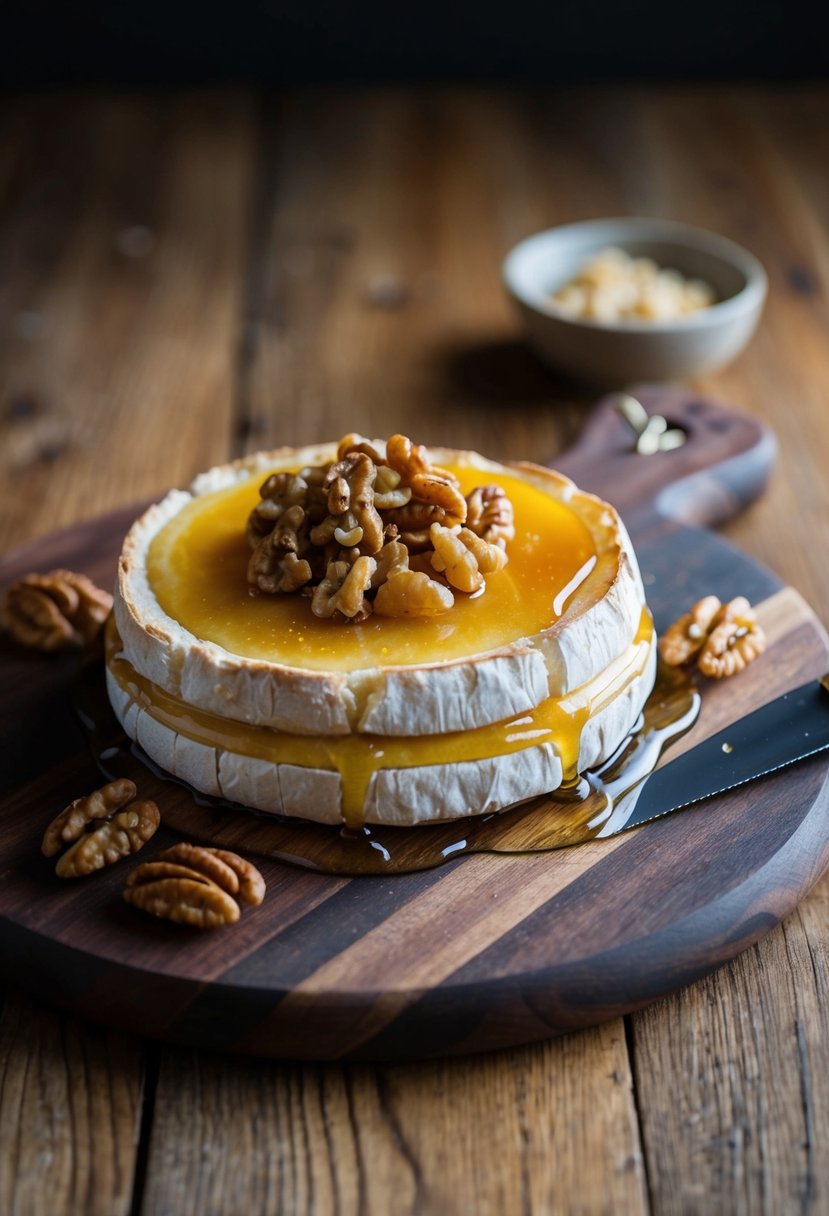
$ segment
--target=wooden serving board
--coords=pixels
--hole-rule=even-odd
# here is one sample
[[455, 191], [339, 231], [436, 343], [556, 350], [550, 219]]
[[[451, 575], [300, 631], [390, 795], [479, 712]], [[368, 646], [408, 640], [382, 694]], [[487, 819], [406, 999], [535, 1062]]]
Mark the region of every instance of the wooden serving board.
[[[829, 863], [829, 760], [823, 757], [611, 840], [546, 854], [466, 856], [437, 869], [399, 876], [347, 878], [316, 873], [264, 858], [267, 900], [231, 928], [203, 933], [146, 918], [120, 900], [128, 862], [79, 882], [59, 881], [38, 850], [44, 824], [67, 802], [100, 782], [67, 701], [78, 659], [34, 656], [6, 644], [0, 655], [0, 722], [3, 740], [0, 935], [3, 973], [49, 1000], [98, 1021], [170, 1040], [279, 1057], [398, 1059], [477, 1051], [529, 1042], [616, 1016], [694, 980], [742, 951], [790, 912]], [[761, 491], [773, 459], [774, 441], [756, 422], [684, 391], [640, 393], [647, 406], [687, 429], [689, 442], [678, 450], [646, 457], [634, 455], [628, 429], [606, 400], [598, 406], [577, 446], [556, 464], [585, 486], [617, 503], [634, 538], [650, 602], [660, 629], [704, 592], [747, 595], [757, 605], [769, 638], [769, 651], [736, 680], [704, 686], [701, 720], [669, 758], [761, 704], [829, 668], [829, 642], [810, 608], [774, 576], [699, 526], [726, 520]], [[3, 585], [22, 572], [64, 566], [85, 571], [101, 583], [111, 582], [122, 537], [135, 513], [131, 508], [75, 527], [11, 553], [0, 566]], [[192, 805], [188, 812], [193, 834], [251, 852], [268, 853], [268, 822], [250, 815], [218, 818]], [[186, 797], [175, 786], [156, 784], [163, 815], [166, 800]], [[141, 857], [176, 838], [165, 825]]]

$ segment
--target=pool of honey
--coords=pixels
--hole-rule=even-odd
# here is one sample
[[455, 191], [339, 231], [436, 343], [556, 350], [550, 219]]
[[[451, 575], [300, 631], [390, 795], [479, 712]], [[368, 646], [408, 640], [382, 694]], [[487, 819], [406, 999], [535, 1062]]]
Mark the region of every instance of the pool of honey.
[[464, 494], [481, 484], [496, 483], [504, 488], [515, 506], [516, 538], [509, 544], [509, 563], [502, 571], [489, 575], [485, 593], [471, 597], [457, 595], [453, 610], [433, 619], [391, 619], [374, 616], [344, 629], [341, 623], [314, 617], [307, 598], [299, 595], [250, 596], [245, 573], [250, 554], [245, 538], [245, 524], [265, 475], [261, 472], [243, 483], [195, 498], [161, 529], [150, 545], [147, 560], [149, 582], [163, 610], [192, 634], [243, 657], [320, 671], [383, 668], [447, 660], [486, 652], [549, 627], [562, 614], [571, 596], [597, 565], [596, 550], [588, 528], [571, 508], [510, 473], [453, 465]]
[[199, 794], [159, 769], [124, 733], [112, 711], [106, 694], [101, 661], [86, 667], [75, 688], [75, 706], [96, 761], [107, 778], [130, 777], [146, 792], [148, 768], [161, 783], [158, 796], [164, 824], [178, 832], [227, 847], [238, 841], [240, 822], [244, 822], [243, 843], [248, 851], [323, 872], [348, 875], [397, 874], [432, 868], [471, 853], [538, 853], [580, 844], [621, 829], [643, 784], [668, 746], [691, 728], [699, 714], [700, 696], [685, 673], [659, 664], [655, 685], [637, 725], [612, 758], [565, 789], [497, 813], [448, 822], [412, 827], [363, 826], [357, 829], [311, 823], [262, 813]]

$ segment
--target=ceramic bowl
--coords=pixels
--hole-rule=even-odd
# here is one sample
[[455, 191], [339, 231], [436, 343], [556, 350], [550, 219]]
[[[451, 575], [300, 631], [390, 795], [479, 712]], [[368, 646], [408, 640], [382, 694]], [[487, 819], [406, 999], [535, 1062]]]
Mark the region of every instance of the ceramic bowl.
[[[577, 379], [620, 386], [643, 380], [674, 380], [721, 368], [744, 349], [758, 325], [767, 292], [767, 275], [757, 258], [737, 244], [717, 234], [676, 222], [644, 218], [615, 218], [567, 224], [529, 236], [513, 248], [503, 263], [503, 279], [521, 314], [529, 342], [543, 358], [560, 371]], [[607, 322], [566, 317], [550, 301], [551, 294], [575, 276], [583, 265], [603, 249], [618, 246], [632, 256], [650, 257], [661, 267], [672, 267], [686, 277], [705, 280], [716, 292], [717, 303], [680, 319], [669, 321], [630, 320]]]

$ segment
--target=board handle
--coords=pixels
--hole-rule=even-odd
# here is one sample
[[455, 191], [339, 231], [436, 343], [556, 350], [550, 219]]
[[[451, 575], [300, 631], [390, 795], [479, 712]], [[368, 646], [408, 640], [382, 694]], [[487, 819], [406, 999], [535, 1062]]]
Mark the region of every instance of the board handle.
[[700, 526], [718, 526], [736, 516], [764, 490], [775, 461], [777, 447], [773, 432], [758, 419], [687, 389], [650, 386], [632, 392], [648, 413], [663, 415], [670, 427], [685, 431], [686, 438], [681, 447], [646, 455], [636, 452], [636, 434], [618, 410], [618, 393], [603, 397], [590, 415], [575, 445], [552, 463], [584, 489], [610, 499], [623, 515], [637, 507], [651, 506], [656, 512], [682, 522]]

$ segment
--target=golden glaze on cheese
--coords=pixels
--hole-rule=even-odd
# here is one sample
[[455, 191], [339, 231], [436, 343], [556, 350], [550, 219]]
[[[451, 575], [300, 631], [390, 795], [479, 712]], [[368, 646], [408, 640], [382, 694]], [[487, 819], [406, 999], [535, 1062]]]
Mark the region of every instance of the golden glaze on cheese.
[[508, 545], [509, 563], [502, 572], [488, 576], [486, 593], [475, 598], [457, 595], [454, 609], [433, 620], [395, 620], [373, 616], [358, 626], [314, 617], [307, 598], [299, 595], [249, 596], [246, 578], [249, 550], [245, 540], [245, 523], [266, 474], [259, 472], [240, 484], [192, 499], [153, 539], [146, 562], [150, 584], [163, 610], [196, 637], [219, 645], [234, 655], [317, 671], [352, 671], [362, 668], [403, 666], [480, 654], [547, 628], [561, 615], [568, 597], [591, 571], [597, 554], [589, 531], [573, 510], [534, 486], [507, 473], [457, 466], [453, 468], [466, 494], [477, 485], [494, 482], [504, 487], [515, 508], [516, 538]]

